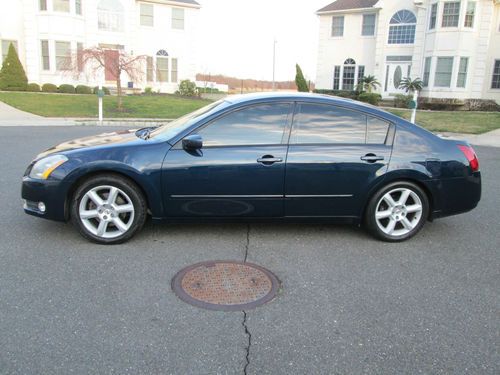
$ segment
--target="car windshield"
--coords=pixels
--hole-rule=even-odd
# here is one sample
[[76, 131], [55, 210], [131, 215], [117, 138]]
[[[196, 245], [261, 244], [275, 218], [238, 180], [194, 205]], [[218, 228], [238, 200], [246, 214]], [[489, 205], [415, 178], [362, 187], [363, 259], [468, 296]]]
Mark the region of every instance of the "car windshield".
[[181, 132], [186, 129], [193, 124], [196, 120], [220, 106], [226, 102], [223, 100], [219, 100], [195, 111], [187, 114], [179, 118], [159, 127], [155, 129], [151, 132], [150, 137], [160, 137], [166, 140], [170, 139]]

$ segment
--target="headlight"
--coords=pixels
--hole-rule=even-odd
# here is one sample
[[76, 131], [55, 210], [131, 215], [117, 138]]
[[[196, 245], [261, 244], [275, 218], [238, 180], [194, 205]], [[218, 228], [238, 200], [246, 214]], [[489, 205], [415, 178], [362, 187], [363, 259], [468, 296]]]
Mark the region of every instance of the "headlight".
[[42, 159], [38, 160], [34, 165], [29, 175], [30, 178], [39, 179], [47, 179], [54, 170], [69, 159], [63, 155], [53, 155]]

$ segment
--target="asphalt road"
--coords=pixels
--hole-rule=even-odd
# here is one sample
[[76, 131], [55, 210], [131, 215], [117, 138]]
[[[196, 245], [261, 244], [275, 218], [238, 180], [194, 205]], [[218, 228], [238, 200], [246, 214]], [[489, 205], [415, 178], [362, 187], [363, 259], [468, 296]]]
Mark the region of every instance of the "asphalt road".
[[[0, 142], [0, 374], [243, 374], [245, 367], [248, 374], [499, 374], [500, 362], [500, 149], [477, 148], [483, 174], [483, 198], [478, 208], [470, 213], [440, 220], [427, 225], [415, 239], [401, 244], [387, 244], [374, 240], [357, 227], [331, 225], [269, 224], [234, 225], [206, 224], [149, 225], [133, 240], [121, 246], [99, 246], [83, 240], [70, 225], [46, 221], [25, 215], [20, 206], [20, 179], [27, 164], [40, 151], [60, 141], [109, 130], [92, 127], [24, 128], [2, 127]], [[221, 259], [244, 260], [248, 229], [249, 233], [248, 260], [271, 269], [283, 282], [283, 292], [271, 303], [247, 312], [245, 322], [243, 312], [217, 312], [203, 310], [181, 302], [170, 289], [170, 280], [181, 268], [199, 261]]]

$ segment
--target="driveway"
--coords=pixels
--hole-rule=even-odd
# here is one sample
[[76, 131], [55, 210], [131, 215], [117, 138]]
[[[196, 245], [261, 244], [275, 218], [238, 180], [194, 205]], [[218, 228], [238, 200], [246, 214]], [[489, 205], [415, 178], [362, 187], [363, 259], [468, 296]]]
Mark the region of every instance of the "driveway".
[[[204, 224], [148, 225], [134, 240], [119, 246], [98, 246], [83, 240], [70, 225], [45, 221], [23, 214], [20, 200], [20, 179], [26, 166], [36, 153], [60, 141], [114, 129], [90, 127], [2, 127], [0, 142], [0, 373], [5, 374], [265, 374], [351, 374], [454, 373], [499, 374], [500, 310], [500, 176], [498, 148], [477, 148], [483, 174], [483, 199], [477, 209], [467, 214], [439, 220], [427, 225], [415, 239], [401, 244], [388, 244], [376, 241], [359, 229], [352, 226], [284, 224]], [[267, 267], [283, 281], [283, 291], [273, 302], [246, 312], [217, 312], [199, 309], [180, 301], [170, 289], [170, 280], [181, 268], [200, 261], [221, 259], [242, 260], [246, 257], [251, 262]]]

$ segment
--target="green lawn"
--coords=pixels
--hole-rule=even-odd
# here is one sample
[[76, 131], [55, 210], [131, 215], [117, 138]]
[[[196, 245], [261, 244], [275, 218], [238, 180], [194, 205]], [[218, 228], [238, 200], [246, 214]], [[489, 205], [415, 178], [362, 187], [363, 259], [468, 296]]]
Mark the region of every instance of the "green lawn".
[[[469, 112], [457, 111], [453, 112], [449, 111], [417, 111], [416, 120], [417, 124], [433, 132], [450, 132], [459, 133], [480, 134], [500, 128], [500, 112]], [[410, 119], [411, 111], [400, 109], [388, 109], [389, 112], [406, 119]]]
[[[47, 117], [81, 117], [90, 118], [97, 117], [98, 107], [97, 95], [74, 95], [12, 92], [0, 92], [0, 100], [16, 108], [39, 115]], [[170, 95], [156, 95], [152, 96], [124, 96], [123, 101], [124, 112], [116, 111], [116, 96], [104, 96], [104, 117], [134, 118], [157, 118], [174, 119], [206, 105], [211, 101], [199, 99], [191, 99]]]
[[[93, 118], [97, 117], [97, 97], [93, 95], [73, 95], [13, 92], [0, 92], [0, 100], [12, 106], [25, 111], [48, 117], [80, 117]], [[174, 95], [163, 95], [159, 96], [124, 96], [124, 111], [119, 113], [116, 109], [116, 97], [107, 95], [104, 99], [104, 117], [129, 118], [162, 118], [169, 119], [176, 118], [202, 107], [211, 102], [206, 100], [182, 98]], [[500, 112], [456, 112], [434, 111], [417, 111], [417, 124], [435, 132], [449, 132], [479, 134], [500, 128]], [[410, 119], [410, 111], [402, 109], [388, 109], [393, 113], [406, 119]]]

